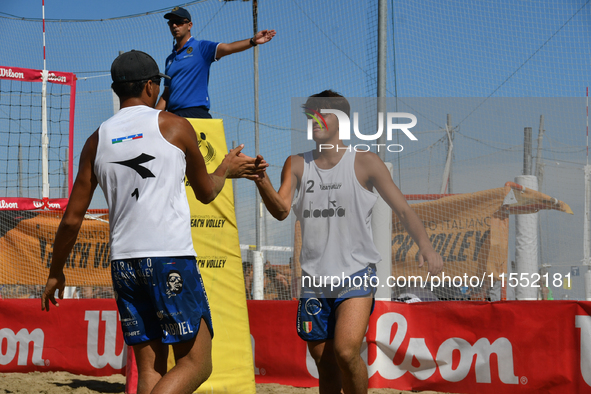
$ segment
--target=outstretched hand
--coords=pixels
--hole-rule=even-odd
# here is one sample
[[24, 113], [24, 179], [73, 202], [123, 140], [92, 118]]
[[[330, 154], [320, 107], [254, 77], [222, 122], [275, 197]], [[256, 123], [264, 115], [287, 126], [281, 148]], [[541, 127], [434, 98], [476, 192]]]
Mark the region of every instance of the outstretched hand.
[[260, 175], [264, 173], [269, 164], [265, 161], [261, 155], [259, 155], [255, 158], [248, 156], [241, 152], [244, 147], [244, 143], [233, 149], [225, 156], [224, 160], [227, 166], [227, 171], [226, 173], [228, 178], [246, 178], [252, 180], [258, 179]]
[[[259, 181], [266, 177], [266, 171], [262, 171], [252, 176], [247, 176], [247, 179], [255, 181]], [[259, 167], [265, 164], [265, 168], [269, 166], [269, 164], [264, 160], [263, 156], [259, 154], [255, 159], [255, 167]]]
[[274, 30], [263, 30], [256, 33], [253, 39], [255, 43], [259, 45], [264, 44], [268, 42], [276, 35], [276, 31]]
[[[251, 176], [246, 176], [247, 179], [257, 182], [261, 182], [266, 176], [266, 171], [263, 171]], [[268, 163], [264, 160], [263, 156], [259, 154], [255, 159], [255, 166], [260, 166], [264, 164], [264, 165], [268, 166]]]
[[429, 273], [433, 276], [437, 275], [442, 271], [443, 265], [443, 260], [439, 253], [438, 253], [432, 248], [424, 251], [422, 250], [419, 251], [419, 267], [423, 267], [425, 261], [427, 261]]
[[57, 289], [59, 291], [58, 296], [59, 299], [63, 299], [64, 294], [65, 282], [65, 277], [63, 273], [58, 276], [50, 276], [47, 281], [45, 289], [41, 297], [41, 303], [42, 311], [44, 310], [49, 311], [50, 307], [49, 301], [50, 302], [57, 307], [59, 307], [59, 303], [55, 300], [55, 293]]

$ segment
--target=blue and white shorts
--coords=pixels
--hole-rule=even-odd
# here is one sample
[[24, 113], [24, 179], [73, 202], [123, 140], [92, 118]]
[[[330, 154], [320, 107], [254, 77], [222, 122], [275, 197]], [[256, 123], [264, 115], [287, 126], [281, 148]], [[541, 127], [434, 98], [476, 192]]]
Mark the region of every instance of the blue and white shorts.
[[[339, 305], [344, 301], [351, 298], [374, 297], [376, 288], [370, 285], [371, 281], [370, 278], [376, 276], [375, 264], [370, 264], [369, 266], [349, 276], [352, 279], [344, 285], [333, 289], [303, 288], [298, 307], [297, 326], [298, 335], [305, 341], [316, 341], [334, 339], [334, 333], [336, 321], [335, 313]], [[360, 283], [354, 280], [355, 277], [363, 278], [363, 286], [355, 286], [354, 282]], [[372, 303], [371, 313], [374, 310], [375, 298]]]
[[116, 300], [120, 316], [124, 339], [127, 345], [133, 345], [161, 338], [163, 343], [171, 344], [190, 340], [196, 337], [203, 317], [213, 339], [213, 332], [210, 308], [201, 277], [194, 256], [186, 257], [164, 257], [115, 260], [111, 261], [111, 271]]

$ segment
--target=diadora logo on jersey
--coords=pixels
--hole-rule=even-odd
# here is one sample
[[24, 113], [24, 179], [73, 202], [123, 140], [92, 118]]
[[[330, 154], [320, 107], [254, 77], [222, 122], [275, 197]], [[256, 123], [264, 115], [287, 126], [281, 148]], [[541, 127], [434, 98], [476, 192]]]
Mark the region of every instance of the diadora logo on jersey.
[[329, 207], [325, 209], [312, 209], [312, 202], [310, 202], [309, 209], [305, 209], [303, 213], [303, 218], [318, 218], [341, 217], [345, 217], [346, 212], [345, 208], [337, 204], [337, 200], [333, 201], [329, 201]]
[[139, 134], [135, 134], [123, 137], [116, 138], [112, 139], [112, 144], [113, 144], [130, 141], [139, 139], [143, 138], [143, 134], [141, 133]]
[[113, 162], [114, 164], [118, 164], [126, 166], [136, 171], [143, 179], [151, 177], [155, 177], [155, 175], [147, 168], [141, 165], [155, 159], [153, 156], [143, 153], [142, 154], [132, 159], [123, 161]]
[[327, 190], [336, 189], [340, 189], [342, 185], [342, 183], [330, 183], [326, 184], [320, 184], [320, 190]]

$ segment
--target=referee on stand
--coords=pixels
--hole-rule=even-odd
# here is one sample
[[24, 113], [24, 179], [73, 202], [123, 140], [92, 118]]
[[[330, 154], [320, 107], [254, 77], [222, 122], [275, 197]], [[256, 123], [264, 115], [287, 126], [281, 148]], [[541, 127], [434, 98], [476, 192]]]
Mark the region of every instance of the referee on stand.
[[245, 50], [255, 46], [269, 42], [276, 34], [275, 30], [263, 30], [256, 33], [254, 37], [230, 43], [222, 43], [203, 40], [198, 40], [191, 36], [191, 29], [193, 25], [190, 13], [182, 7], [176, 7], [170, 12], [164, 15], [174, 40], [173, 50], [166, 60], [165, 73], [172, 78], [165, 81], [163, 92], [155, 108], [165, 110], [186, 118], [212, 118], [209, 113], [210, 105], [208, 90], [209, 75], [211, 64], [225, 56]]

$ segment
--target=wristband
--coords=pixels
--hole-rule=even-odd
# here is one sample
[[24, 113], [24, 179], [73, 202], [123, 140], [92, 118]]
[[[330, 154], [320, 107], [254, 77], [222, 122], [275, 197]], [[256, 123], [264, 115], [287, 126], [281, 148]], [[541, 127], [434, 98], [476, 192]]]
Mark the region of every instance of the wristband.
[[253, 38], [250, 38], [250, 45], [254, 47], [258, 45], [254, 40], [254, 36]]

